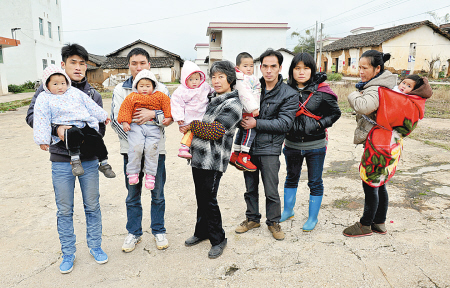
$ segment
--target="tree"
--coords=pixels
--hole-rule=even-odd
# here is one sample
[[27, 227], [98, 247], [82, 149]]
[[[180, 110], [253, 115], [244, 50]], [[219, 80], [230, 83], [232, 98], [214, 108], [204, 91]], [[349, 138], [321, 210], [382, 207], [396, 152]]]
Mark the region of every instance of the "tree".
[[427, 12], [428, 15], [432, 16], [434, 24], [439, 27], [442, 24], [449, 23], [450, 21], [450, 13], [448, 13], [442, 16], [439, 16], [437, 13], [433, 12]]
[[298, 43], [294, 48], [293, 53], [297, 54], [298, 53], [302, 52], [306, 52], [312, 55], [313, 57], [314, 53], [315, 45], [314, 28], [313, 30], [306, 30], [305, 32], [305, 36], [301, 35], [299, 32], [295, 31], [291, 33], [291, 38], [297, 37], [298, 39]]

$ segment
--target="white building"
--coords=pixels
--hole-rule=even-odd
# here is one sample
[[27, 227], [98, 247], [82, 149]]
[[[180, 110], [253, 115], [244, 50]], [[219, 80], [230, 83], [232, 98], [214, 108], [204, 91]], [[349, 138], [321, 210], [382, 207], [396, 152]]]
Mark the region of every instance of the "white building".
[[206, 60], [209, 56], [209, 44], [207, 43], [197, 43], [194, 48], [197, 52], [197, 55], [195, 60], [195, 64], [197, 64], [201, 70], [201, 71], [205, 73], [205, 75], [208, 75], [208, 64]]
[[20, 45], [20, 41], [18, 40], [2, 37], [0, 37], [0, 95], [4, 95], [8, 94], [8, 84], [6, 78], [5, 72], [4, 65], [3, 51], [7, 48], [14, 47], [18, 47], [16, 46]]
[[[59, 65], [61, 61], [61, 49], [63, 41], [62, 32], [61, 0], [22, 0], [6, 1], [1, 1], [0, 35], [15, 35], [11, 37], [20, 40], [21, 45], [13, 49], [5, 49], [3, 52], [4, 63], [2, 69], [8, 83], [19, 85], [27, 81], [34, 81], [41, 79], [43, 71], [47, 65], [54, 64]], [[20, 28], [13, 32], [12, 29]]]
[[209, 38], [209, 65], [216, 61], [224, 60], [228, 60], [234, 63], [237, 55], [241, 52], [248, 52], [255, 58], [259, 57], [267, 48], [279, 49], [280, 48], [286, 48], [286, 33], [289, 28], [287, 23], [247, 23], [225, 22], [210, 22], [206, 34]]

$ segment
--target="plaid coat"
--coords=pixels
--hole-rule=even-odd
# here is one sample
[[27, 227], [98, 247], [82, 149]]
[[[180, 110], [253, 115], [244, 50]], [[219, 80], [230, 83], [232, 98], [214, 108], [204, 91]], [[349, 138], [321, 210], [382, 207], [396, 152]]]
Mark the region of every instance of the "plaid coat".
[[221, 172], [225, 172], [227, 168], [230, 156], [233, 140], [235, 130], [242, 118], [242, 110], [243, 108], [238, 95], [238, 91], [234, 89], [234, 91], [220, 95], [217, 95], [215, 91], [209, 98], [209, 103], [202, 121], [204, 123], [212, 123], [215, 121], [220, 123], [225, 129], [223, 136], [216, 140], [209, 140], [203, 139], [197, 136], [194, 136], [191, 146], [191, 153], [192, 155], [191, 166], [199, 169], [208, 170], [212, 170]]

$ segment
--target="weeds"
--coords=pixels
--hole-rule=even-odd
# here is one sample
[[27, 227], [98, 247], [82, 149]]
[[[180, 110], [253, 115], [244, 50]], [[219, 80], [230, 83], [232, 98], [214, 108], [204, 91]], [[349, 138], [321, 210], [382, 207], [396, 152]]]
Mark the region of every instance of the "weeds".
[[0, 103], [0, 112], [10, 111], [14, 111], [23, 106], [29, 105], [31, 103], [31, 99], [26, 99], [24, 100], [18, 100], [4, 103]]

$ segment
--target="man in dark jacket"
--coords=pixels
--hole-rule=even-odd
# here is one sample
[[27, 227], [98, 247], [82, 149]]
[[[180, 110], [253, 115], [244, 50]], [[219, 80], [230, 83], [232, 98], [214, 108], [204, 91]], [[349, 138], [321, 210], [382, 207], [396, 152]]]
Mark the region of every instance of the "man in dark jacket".
[[[63, 258], [60, 268], [60, 273], [68, 273], [72, 271], [75, 258], [76, 243], [76, 237], [74, 233], [73, 221], [74, 190], [76, 177], [72, 173], [71, 159], [63, 141], [49, 146], [50, 158], [52, 165], [52, 180], [55, 193], [55, 199], [57, 207], [57, 228], [60, 240]], [[102, 264], [108, 262], [108, 255], [101, 249], [102, 235], [102, 223], [99, 199], [99, 186], [98, 161], [96, 157], [84, 155], [82, 148], [80, 157], [84, 171], [84, 175], [78, 176], [83, 197], [83, 203], [86, 216], [87, 236], [87, 244], [90, 249], [90, 253], [98, 264]], [[87, 68], [88, 54], [84, 47], [77, 44], [63, 46], [61, 50], [62, 58], [61, 66], [69, 77], [73, 86], [90, 96], [99, 106], [103, 107], [101, 95], [89, 85], [85, 76]], [[36, 92], [31, 102], [25, 119], [29, 126], [33, 128], [34, 107], [36, 99], [43, 90], [44, 82]], [[64, 141], [64, 132], [72, 126], [52, 125], [52, 135], [57, 136]], [[101, 135], [105, 134], [105, 127], [104, 123], [99, 123]]]
[[260, 68], [263, 76], [260, 80], [262, 89], [261, 94], [260, 107], [260, 113], [258, 118], [248, 117], [242, 120], [241, 125], [244, 129], [256, 128], [257, 134], [253, 142], [250, 152], [252, 163], [258, 167], [255, 172], [244, 172], [246, 190], [244, 197], [247, 205], [246, 218], [236, 229], [236, 233], [243, 233], [249, 230], [260, 226], [259, 199], [258, 189], [260, 172], [264, 188], [266, 199], [266, 223], [274, 238], [278, 240], [283, 240], [284, 236], [279, 223], [281, 216], [281, 207], [278, 186], [279, 181], [278, 174], [280, 166], [280, 162], [279, 158], [285, 135], [291, 128], [298, 106], [299, 97], [298, 92], [283, 82], [283, 77], [279, 73], [282, 68], [283, 57], [280, 52], [268, 49], [260, 56], [261, 66]]

